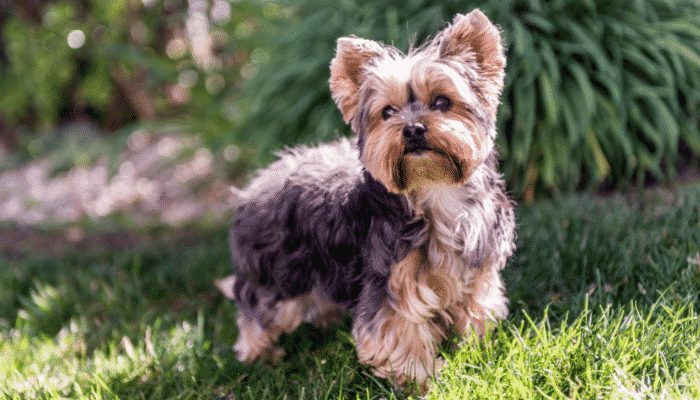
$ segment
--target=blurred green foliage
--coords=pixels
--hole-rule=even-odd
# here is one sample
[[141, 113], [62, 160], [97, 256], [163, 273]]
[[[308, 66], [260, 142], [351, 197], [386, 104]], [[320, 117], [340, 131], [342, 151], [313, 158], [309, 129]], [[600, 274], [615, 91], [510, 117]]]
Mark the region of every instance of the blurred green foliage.
[[114, 131], [140, 123], [160, 123], [172, 119], [189, 126], [191, 131], [211, 137], [230, 126], [226, 105], [230, 108], [231, 97], [240, 85], [241, 71], [250, 61], [250, 54], [258, 45], [255, 33], [265, 27], [265, 19], [279, 17], [263, 3], [217, 1], [159, 0], [37, 0], [28, 2], [0, 2], [0, 56], [0, 126], [0, 141], [30, 157], [39, 156], [37, 137], [50, 136], [62, 125], [75, 120], [91, 120], [107, 131]]
[[312, 0], [298, 4], [298, 20], [278, 27], [265, 37], [264, 46], [273, 56], [247, 88], [241, 101], [253, 110], [235, 136], [247, 142], [263, 156], [271, 149], [300, 142], [325, 140], [334, 137], [338, 128], [343, 134], [349, 132], [331, 100], [327, 82], [336, 38], [351, 34], [388, 43], [406, 51], [411, 40], [419, 43], [438, 32], [455, 13], [466, 13], [478, 7], [503, 29], [507, 53], [507, 80], [499, 116], [499, 148], [502, 158], [502, 167], [512, 192], [529, 200], [538, 194], [607, 185], [618, 187], [634, 180], [641, 184], [646, 177], [664, 178], [674, 173], [677, 163], [684, 161], [679, 155], [679, 146], [686, 150], [686, 156], [697, 156], [700, 152], [698, 121], [700, 112], [700, 2], [689, 0], [542, 1], [534, 0], [443, 1], [438, 4], [425, 0], [367, 2], [351, 0], [333, 2]]

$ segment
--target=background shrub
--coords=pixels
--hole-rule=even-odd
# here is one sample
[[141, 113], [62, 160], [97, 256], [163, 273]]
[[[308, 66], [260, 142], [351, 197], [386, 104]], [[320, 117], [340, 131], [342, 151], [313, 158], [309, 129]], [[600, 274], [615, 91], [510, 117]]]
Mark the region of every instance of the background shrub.
[[244, 108], [251, 111], [240, 126], [234, 126], [228, 138], [246, 143], [263, 158], [271, 149], [300, 142], [314, 142], [349, 133], [331, 99], [328, 87], [328, 66], [338, 37], [351, 34], [392, 44], [405, 51], [412, 39], [419, 43], [442, 28], [457, 12], [465, 13], [478, 6], [503, 29], [508, 55], [507, 78], [499, 120], [500, 135], [498, 142], [503, 161], [502, 168], [513, 192], [528, 201], [538, 193], [604, 185], [618, 186], [634, 178], [640, 184], [648, 175], [660, 178], [672, 175], [681, 160], [679, 146], [687, 155], [700, 155], [700, 133], [698, 129], [700, 89], [700, 2], [689, 0], [545, 1], [531, 0], [445, 1], [438, 4], [425, 0], [368, 2], [345, 0], [330, 5], [321, 0], [296, 3], [295, 17], [276, 26], [262, 41], [270, 56], [239, 99]]
[[[90, 120], [109, 133], [138, 123], [159, 124], [173, 119], [189, 130], [211, 138], [232, 124], [220, 110], [241, 80], [240, 70], [249, 62], [251, 50], [258, 47], [255, 32], [264, 28], [266, 19], [262, 14], [269, 6], [250, 2], [167, 0], [118, 0], [105, 2], [100, 0], [36, 0], [27, 2], [0, 1], [0, 144], [33, 158], [42, 154], [39, 144], [58, 131], [57, 127], [75, 120]], [[211, 54], [198, 55], [189, 23], [208, 34], [206, 50]], [[267, 11], [268, 18], [275, 18], [278, 13]]]
[[548, 189], [559, 188], [568, 189], [605, 182], [617, 185], [635, 176], [638, 183], [649, 173], [659, 178], [674, 173], [680, 145], [687, 146], [695, 155], [700, 154], [698, 125], [700, 85], [700, 3], [693, 1], [653, 1], [511, 2], [512, 13], [498, 13], [507, 34], [509, 53], [509, 81], [501, 114], [502, 132], [507, 138], [507, 159], [503, 166], [513, 188], [531, 198], [537, 183]]

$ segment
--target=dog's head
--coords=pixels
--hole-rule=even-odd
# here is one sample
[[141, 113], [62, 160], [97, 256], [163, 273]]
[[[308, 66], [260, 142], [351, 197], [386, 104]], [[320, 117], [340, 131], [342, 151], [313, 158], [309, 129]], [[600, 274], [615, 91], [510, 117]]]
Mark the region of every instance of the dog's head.
[[346, 121], [357, 134], [361, 160], [370, 174], [394, 193], [409, 192], [418, 188], [437, 184], [462, 185], [493, 150], [496, 133], [496, 112], [504, 82], [505, 58], [499, 29], [478, 9], [466, 15], [458, 14], [449, 25], [428, 43], [404, 54], [395, 48], [353, 36], [340, 38], [337, 43], [336, 55], [331, 64], [330, 85], [333, 97]]

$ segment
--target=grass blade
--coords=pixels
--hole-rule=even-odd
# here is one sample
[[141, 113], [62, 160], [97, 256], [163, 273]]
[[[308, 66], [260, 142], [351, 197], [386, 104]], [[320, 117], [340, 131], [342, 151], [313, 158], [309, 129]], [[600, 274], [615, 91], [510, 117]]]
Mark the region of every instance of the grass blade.
[[585, 138], [589, 149], [592, 153], [597, 166], [597, 170], [595, 176], [596, 182], [602, 182], [609, 174], [611, 169], [608, 161], [598, 141], [592, 128], [588, 127], [585, 131]]
[[566, 66], [573, 76], [583, 96], [583, 99], [585, 103], [585, 116], [588, 117], [594, 114], [596, 110], [595, 92], [588, 75], [583, 66], [578, 63], [572, 62]]
[[540, 71], [539, 82], [540, 96], [545, 112], [546, 120], [552, 125], [556, 126], [558, 123], [558, 99], [549, 74], [544, 70]]

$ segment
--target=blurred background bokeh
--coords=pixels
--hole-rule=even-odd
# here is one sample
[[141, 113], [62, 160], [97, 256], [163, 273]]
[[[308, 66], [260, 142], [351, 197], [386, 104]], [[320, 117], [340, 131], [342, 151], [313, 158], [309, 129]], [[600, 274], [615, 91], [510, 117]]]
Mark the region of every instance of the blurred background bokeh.
[[700, 0], [498, 0], [476, 1], [379, 0], [289, 1], [263, 0], [0, 0], [0, 224], [85, 224], [106, 217], [128, 226], [226, 222], [233, 201], [229, 185], [243, 185], [250, 171], [275, 159], [271, 152], [293, 144], [325, 141], [350, 133], [330, 97], [327, 71], [338, 37], [351, 34], [392, 44], [403, 50], [439, 31], [454, 14], [480, 8], [503, 30], [508, 62], [506, 86], [499, 111], [498, 145], [504, 174], [513, 196], [521, 202], [577, 190], [623, 190], [696, 177], [700, 152]]

